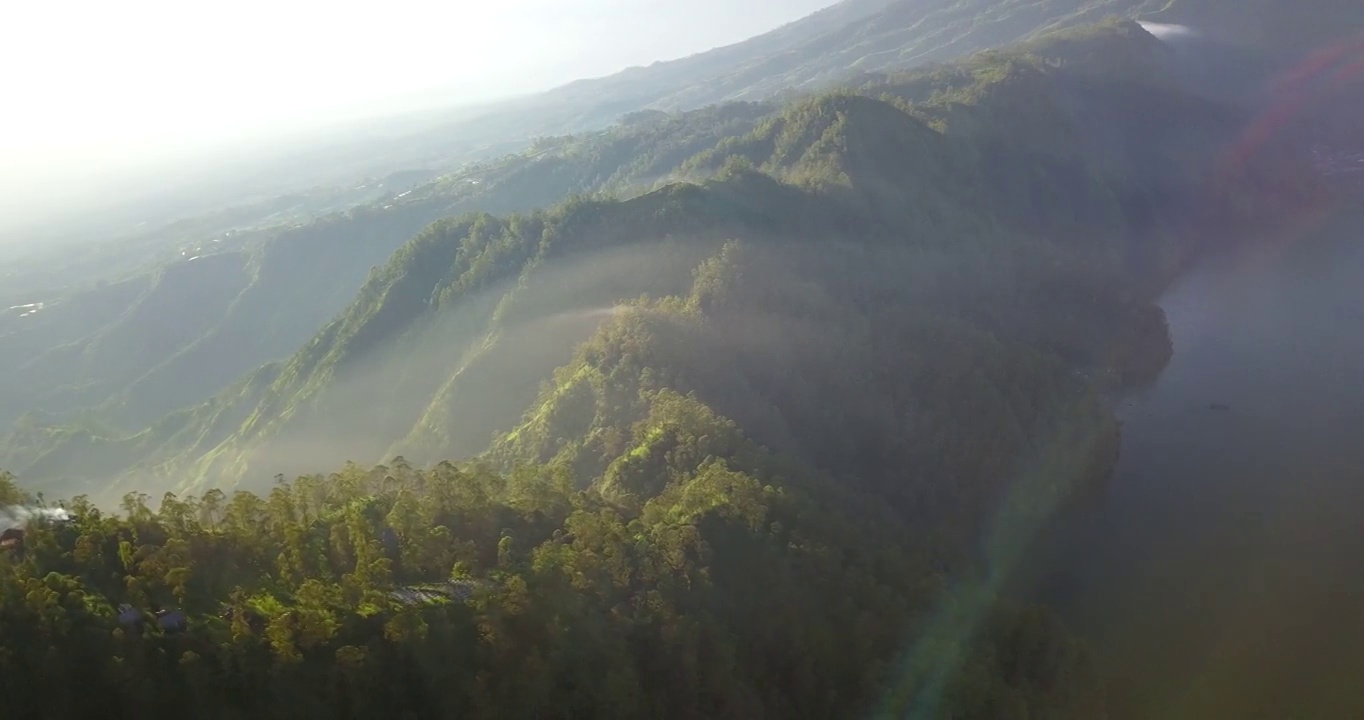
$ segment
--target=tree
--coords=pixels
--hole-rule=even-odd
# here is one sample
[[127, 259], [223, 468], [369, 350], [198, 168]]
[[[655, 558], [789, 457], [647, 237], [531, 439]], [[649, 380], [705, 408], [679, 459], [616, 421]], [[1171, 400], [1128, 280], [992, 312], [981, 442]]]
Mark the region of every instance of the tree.
[[0, 471], [0, 507], [7, 507], [27, 504], [28, 500], [27, 494], [20, 489], [18, 485], [17, 480], [11, 473]]

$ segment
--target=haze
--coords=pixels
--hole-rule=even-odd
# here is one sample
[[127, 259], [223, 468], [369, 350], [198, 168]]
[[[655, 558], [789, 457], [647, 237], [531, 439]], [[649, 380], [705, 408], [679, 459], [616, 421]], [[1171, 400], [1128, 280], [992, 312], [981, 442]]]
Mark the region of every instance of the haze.
[[0, 118], [0, 191], [5, 215], [42, 204], [56, 192], [69, 196], [112, 172], [155, 161], [173, 160], [216, 141], [232, 140], [284, 128], [303, 128], [364, 106], [426, 91], [453, 106], [524, 93], [736, 42], [832, 4], [833, 0], [747, 0], [739, 5], [721, 0], [505, 0], [495, 3], [451, 3], [403, 0], [380, 4], [341, 0], [253, 0], [207, 4], [146, 0], [111, 3], [77, 0], [63, 3], [23, 3], [10, 8], [0, 33], [0, 55], [6, 111]]

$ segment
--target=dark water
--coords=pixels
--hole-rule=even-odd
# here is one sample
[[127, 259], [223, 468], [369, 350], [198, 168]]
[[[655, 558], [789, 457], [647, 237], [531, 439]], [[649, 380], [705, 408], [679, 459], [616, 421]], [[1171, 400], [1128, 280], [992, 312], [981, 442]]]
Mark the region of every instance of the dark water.
[[1188, 718], [1364, 719], [1364, 213], [1341, 213], [1326, 223], [1235, 256], [1216, 258], [1190, 274], [1163, 298], [1176, 349], [1172, 362], [1155, 385], [1122, 404], [1123, 453], [1108, 490], [1063, 520], [1061, 528], [1041, 542], [1034, 594], [1059, 610], [1070, 626], [1089, 641], [1109, 682], [1114, 717], [1169, 720]]

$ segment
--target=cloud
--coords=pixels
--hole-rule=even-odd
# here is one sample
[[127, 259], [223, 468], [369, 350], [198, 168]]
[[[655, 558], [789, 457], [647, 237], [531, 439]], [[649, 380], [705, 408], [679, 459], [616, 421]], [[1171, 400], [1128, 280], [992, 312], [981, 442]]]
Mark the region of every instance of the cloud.
[[1202, 33], [1188, 26], [1176, 24], [1145, 22], [1141, 22], [1140, 25], [1148, 32], [1162, 41], [1167, 42], [1200, 38]]
[[23, 528], [33, 519], [38, 518], [61, 522], [70, 521], [70, 515], [64, 508], [41, 508], [18, 506], [12, 506], [0, 509], [0, 531], [8, 530], [14, 528]]

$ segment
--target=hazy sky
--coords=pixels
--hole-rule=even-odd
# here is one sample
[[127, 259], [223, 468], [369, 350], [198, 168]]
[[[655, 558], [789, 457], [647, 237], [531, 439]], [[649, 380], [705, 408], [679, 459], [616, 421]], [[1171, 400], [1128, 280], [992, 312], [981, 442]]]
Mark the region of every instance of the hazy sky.
[[7, 3], [0, 14], [0, 154], [10, 175], [51, 171], [66, 159], [112, 164], [207, 137], [315, 116], [319, 110], [435, 87], [450, 87], [452, 101], [473, 101], [545, 88], [581, 77], [607, 74], [630, 65], [677, 57], [746, 38], [831, 4], [834, 0], [498, 0], [494, 2], [399, 0], [360, 3], [352, 0], [41, 0]]

